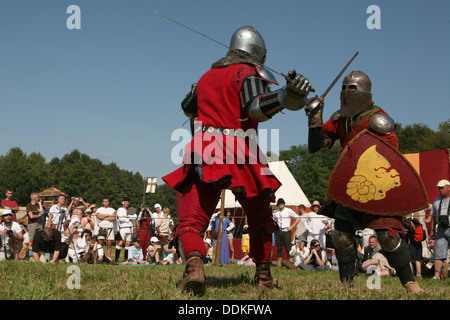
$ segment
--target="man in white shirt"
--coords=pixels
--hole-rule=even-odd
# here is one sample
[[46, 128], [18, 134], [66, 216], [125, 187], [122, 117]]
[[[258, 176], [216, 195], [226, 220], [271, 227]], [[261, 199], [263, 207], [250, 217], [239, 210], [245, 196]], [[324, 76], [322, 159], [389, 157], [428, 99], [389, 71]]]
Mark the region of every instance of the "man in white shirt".
[[133, 225], [133, 221], [137, 219], [136, 210], [134, 210], [134, 215], [130, 209], [130, 198], [126, 197], [122, 202], [123, 206], [117, 210], [117, 214], [119, 225], [119, 231], [121, 238], [120, 240], [116, 241], [116, 248], [115, 261], [117, 262], [120, 256], [121, 250], [123, 245], [125, 244], [125, 257], [124, 261], [128, 261], [128, 249], [132, 244], [133, 232], [134, 234]]
[[[275, 234], [275, 238], [277, 247], [277, 265], [281, 267], [283, 256], [283, 245], [288, 256], [291, 249], [291, 245], [292, 239], [291, 230], [298, 224], [300, 220], [300, 216], [295, 213], [292, 209], [286, 207], [284, 199], [279, 198], [277, 202], [279, 209], [274, 212], [273, 217], [276, 222], [278, 226], [278, 230]], [[291, 225], [291, 218], [296, 218], [295, 222]], [[292, 256], [288, 259], [292, 262]]]
[[10, 259], [14, 256], [14, 260], [19, 260], [19, 253], [21, 246], [19, 246], [23, 240], [23, 232], [18, 222], [12, 221], [13, 215], [12, 210], [8, 208], [4, 208], [1, 214], [1, 218], [2, 222], [0, 226], [0, 260]]
[[109, 202], [110, 204], [109, 198], [102, 198], [102, 204], [103, 206], [97, 209], [96, 213], [96, 217], [98, 220], [99, 231], [98, 236], [99, 245], [103, 246], [105, 241], [107, 246], [106, 253], [107, 262], [111, 262], [111, 257], [112, 243], [116, 237], [114, 232], [116, 220], [116, 209], [109, 207]]
[[[57, 203], [52, 206], [49, 210], [49, 217], [47, 222], [47, 226], [53, 229], [57, 230], [63, 235], [64, 235], [65, 226], [70, 219], [69, 211], [65, 205], [65, 196], [61, 194], [58, 198]], [[64, 242], [66, 240], [65, 237], [61, 237], [61, 242]]]
[[320, 208], [320, 204], [319, 201], [314, 201], [311, 207], [312, 211], [307, 214], [307, 219], [304, 220], [304, 224], [308, 232], [307, 239], [307, 243], [309, 247], [312, 240], [315, 239], [319, 241], [321, 248], [325, 248], [326, 244], [325, 243], [325, 234], [326, 226], [323, 222], [327, 220], [327, 217], [317, 214]]

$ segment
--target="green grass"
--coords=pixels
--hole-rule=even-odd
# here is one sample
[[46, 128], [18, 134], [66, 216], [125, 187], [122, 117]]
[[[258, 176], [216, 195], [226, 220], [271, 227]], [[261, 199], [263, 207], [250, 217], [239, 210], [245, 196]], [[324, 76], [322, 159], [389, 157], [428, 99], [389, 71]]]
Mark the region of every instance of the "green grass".
[[72, 274], [67, 273], [68, 267], [73, 264], [61, 264], [53, 265], [21, 261], [1, 261], [0, 266], [0, 300], [450, 300], [450, 280], [436, 281], [429, 279], [420, 279], [419, 283], [425, 292], [418, 295], [408, 295], [396, 277], [381, 277], [381, 289], [368, 289], [366, 284], [368, 277], [363, 275], [358, 276], [354, 287], [346, 288], [339, 284], [337, 271], [315, 272], [272, 268], [272, 274], [277, 283], [277, 289], [262, 292], [255, 289], [252, 283], [255, 269], [250, 267], [239, 267], [235, 265], [225, 265], [221, 266], [209, 265], [205, 268], [208, 283], [206, 293], [202, 296], [195, 296], [178, 290], [177, 286], [182, 276], [183, 266], [170, 266], [156, 265], [148, 266], [94, 265], [79, 265], [81, 277], [80, 289], [68, 289], [67, 280]]

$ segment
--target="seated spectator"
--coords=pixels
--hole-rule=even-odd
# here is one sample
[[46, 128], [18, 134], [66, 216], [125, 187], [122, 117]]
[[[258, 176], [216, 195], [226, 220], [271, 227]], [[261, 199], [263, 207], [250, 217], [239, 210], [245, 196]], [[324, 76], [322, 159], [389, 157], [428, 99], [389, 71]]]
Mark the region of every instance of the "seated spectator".
[[141, 247], [140, 246], [140, 242], [139, 238], [135, 238], [133, 239], [132, 240], [132, 244], [133, 245], [128, 248], [128, 259], [122, 263], [125, 264], [134, 264], [132, 265], [141, 264], [147, 264], [148, 262], [144, 260], [143, 251]]
[[424, 247], [423, 246], [422, 256], [423, 254], [423, 259], [421, 263], [422, 277], [428, 278], [432, 278], [434, 276], [435, 272], [434, 266], [434, 262], [435, 248], [434, 250], [435, 242], [435, 235], [428, 237], [428, 245]]
[[84, 230], [81, 234], [81, 236], [77, 236], [73, 237], [73, 241], [70, 246], [68, 251], [68, 255], [67, 255], [70, 262], [76, 263], [80, 263], [85, 261], [84, 257], [86, 248], [92, 236], [92, 234], [90, 230]]
[[23, 236], [23, 232], [18, 222], [12, 221], [13, 215], [12, 210], [8, 208], [3, 208], [1, 215], [2, 224], [0, 226], [0, 240], [1, 244], [0, 249], [0, 260], [11, 259], [19, 260], [19, 253], [22, 248]]
[[[169, 243], [168, 243], [163, 246], [162, 247], [163, 259], [161, 263], [165, 265], [168, 264], [174, 264], [175, 262], [175, 255], [177, 251], [174, 247], [169, 248]], [[178, 262], [177, 263], [178, 265]]]
[[295, 245], [292, 246], [289, 255], [294, 258], [293, 259], [292, 263], [296, 266], [294, 267], [300, 268], [301, 263], [304, 263], [304, 261], [310, 254], [310, 250], [307, 246], [306, 239], [300, 239], [295, 241]]
[[85, 239], [89, 242], [85, 249], [84, 255], [84, 259], [86, 263], [91, 264], [97, 264], [97, 262], [103, 262], [104, 255], [104, 251], [103, 248], [98, 242], [97, 236], [93, 236], [88, 239]]
[[206, 258], [208, 262], [212, 262], [214, 257], [214, 249], [212, 245], [212, 242], [210, 238], [208, 238], [204, 240], [206, 250], [207, 254], [206, 253]]
[[34, 261], [43, 263], [50, 262], [52, 265], [58, 261], [61, 249], [61, 235], [59, 231], [55, 229], [49, 227], [45, 227], [42, 231], [37, 232], [33, 240], [32, 248]]
[[248, 227], [248, 225], [244, 225], [243, 231], [242, 233], [241, 248], [243, 255], [243, 257], [238, 261], [238, 265], [243, 265], [244, 262], [250, 258], [250, 237]]
[[23, 242], [22, 247], [18, 255], [19, 256], [19, 260], [24, 260], [28, 257], [31, 250], [31, 243], [29, 234], [27, 229], [28, 223], [28, 216], [26, 215], [22, 218], [18, 219], [18, 222], [22, 229], [23, 235]]
[[322, 248], [318, 239], [313, 239], [310, 243], [310, 253], [304, 260], [300, 265], [301, 268], [306, 270], [317, 271], [329, 270], [328, 254], [326, 249]]
[[389, 264], [385, 256], [381, 252], [381, 247], [376, 236], [370, 236], [368, 246], [364, 248], [364, 255], [360, 265], [359, 270], [364, 273], [371, 274], [375, 271], [378, 275], [383, 276], [395, 275], [395, 270]]
[[368, 241], [368, 245], [363, 248], [363, 261], [369, 260], [369, 259], [373, 258], [373, 256], [381, 250], [381, 246], [379, 245], [378, 240], [376, 235], [371, 235], [373, 236], [370, 236]]
[[147, 249], [147, 260], [149, 263], [156, 264], [160, 264], [162, 247], [161, 246], [157, 237], [152, 237], [150, 243], [150, 244]]

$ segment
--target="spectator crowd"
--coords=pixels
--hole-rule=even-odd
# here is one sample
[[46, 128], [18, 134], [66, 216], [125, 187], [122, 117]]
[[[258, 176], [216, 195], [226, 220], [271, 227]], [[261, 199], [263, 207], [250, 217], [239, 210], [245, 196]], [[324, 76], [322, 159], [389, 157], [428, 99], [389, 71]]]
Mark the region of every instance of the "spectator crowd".
[[13, 199], [13, 190], [7, 190], [6, 199], [2, 201], [0, 233], [0, 260], [12, 259], [19, 260], [27, 260], [46, 263], [87, 263], [94, 264], [98, 263], [119, 264], [182, 264], [182, 252], [177, 248], [172, 240], [175, 225], [170, 216], [170, 208], [162, 208], [160, 204], [155, 204], [153, 212], [143, 206], [140, 211], [132, 206], [129, 198], [124, 198], [119, 209], [111, 208], [109, 198], [102, 199], [101, 206], [86, 201], [81, 197], [71, 197], [69, 202], [65, 195], [59, 195], [53, 205], [45, 206], [38, 193], [31, 193], [29, 202], [23, 211]]
[[[101, 206], [88, 202], [81, 197], [73, 197], [69, 199], [61, 194], [50, 207], [45, 207], [38, 193], [32, 193], [24, 213], [13, 199], [13, 190], [7, 189], [1, 204], [0, 249], [0, 260], [10, 259], [54, 263], [58, 262], [95, 264], [100, 263], [130, 265], [161, 264], [165, 265], [180, 264], [184, 262], [183, 249], [172, 239], [176, 229], [176, 225], [170, 215], [170, 209], [157, 203], [153, 206], [153, 210], [144, 206], [138, 210], [132, 206], [129, 198], [123, 198], [122, 207], [117, 209], [111, 208], [109, 198], [102, 199]], [[317, 200], [308, 208], [301, 204], [296, 207], [288, 208], [283, 199], [279, 198], [273, 216], [274, 222], [278, 226], [277, 232], [273, 234], [273, 243], [276, 248], [276, 265], [287, 269], [319, 271], [328, 270], [338, 271], [338, 264], [331, 235], [334, 229], [334, 219], [318, 214], [321, 206]], [[435, 246], [437, 233], [440, 228], [449, 229], [438, 219], [442, 204], [438, 206], [433, 204], [431, 214], [426, 215], [425, 210], [405, 217], [403, 239], [410, 247], [411, 267], [417, 278], [427, 277], [437, 279], [448, 277], [448, 236], [444, 254], [441, 248], [437, 259]], [[228, 209], [220, 224], [219, 210], [212, 216], [204, 239], [208, 262], [213, 262], [217, 256], [221, 264], [234, 263], [236, 252], [234, 239], [236, 232], [236, 219]], [[396, 272], [389, 264], [380, 247], [375, 231], [371, 229], [359, 230], [355, 237], [358, 247], [357, 271], [364, 274], [377, 274], [381, 276], [395, 276]], [[242, 229], [241, 248], [242, 255], [237, 261], [238, 266], [255, 266], [251, 257], [250, 237], [247, 223]], [[447, 199], [450, 194], [450, 182], [442, 179], [437, 186], [446, 192], [440, 200]], [[221, 237], [220, 258], [217, 254], [219, 237]]]

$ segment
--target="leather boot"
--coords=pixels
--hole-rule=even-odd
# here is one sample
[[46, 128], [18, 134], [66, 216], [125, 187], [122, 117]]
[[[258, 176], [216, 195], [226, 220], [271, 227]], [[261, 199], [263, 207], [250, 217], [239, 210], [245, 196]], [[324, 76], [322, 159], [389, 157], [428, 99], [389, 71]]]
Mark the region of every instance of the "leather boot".
[[419, 285], [416, 281], [408, 281], [404, 286], [406, 290], [409, 294], [417, 294], [423, 292], [423, 291]]
[[255, 285], [258, 289], [269, 290], [273, 289], [274, 285], [273, 279], [270, 272], [270, 263], [257, 263], [256, 266], [256, 271], [254, 279], [255, 281]]
[[191, 291], [195, 294], [200, 294], [204, 292], [205, 288], [206, 278], [204, 272], [204, 264], [203, 260], [200, 255], [191, 255], [187, 257], [187, 260], [185, 265], [185, 269], [183, 273], [183, 278], [179, 285], [178, 284], [178, 289], [187, 291]]

